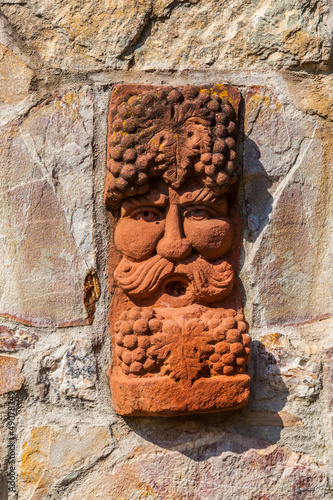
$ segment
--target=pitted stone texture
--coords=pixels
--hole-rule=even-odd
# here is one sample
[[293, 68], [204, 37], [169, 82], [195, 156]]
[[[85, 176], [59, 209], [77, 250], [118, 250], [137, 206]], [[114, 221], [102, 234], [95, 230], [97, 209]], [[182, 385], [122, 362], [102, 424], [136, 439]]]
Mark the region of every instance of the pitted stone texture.
[[253, 439], [221, 432], [219, 436], [206, 436], [195, 440], [188, 437], [188, 443], [177, 444], [173, 450], [153, 447], [152, 445], [143, 445], [139, 448], [141, 452], [136, 457], [122, 449], [124, 461], [116, 463], [112, 468], [105, 466], [91, 472], [68, 496], [68, 500], [98, 498], [102, 491], [104, 496], [113, 500], [131, 499], [164, 500], [198, 500], [202, 499], [213, 500], [247, 500], [262, 499], [266, 496], [271, 500], [294, 499], [330, 500], [327, 477], [322, 469], [322, 464], [312, 457], [296, 453], [285, 447], [280, 447], [276, 445], [268, 446]]
[[218, 0], [190, 1], [151, 0], [118, 2], [80, 2], [76, 0], [70, 3], [64, 0], [53, 3], [35, 0], [18, 5], [3, 5], [3, 11], [26, 44], [36, 52], [44, 64], [54, 68], [88, 70], [106, 68], [127, 68], [129, 63], [141, 69], [185, 69], [189, 68], [250, 66], [297, 67], [304, 65], [326, 66], [330, 55], [330, 38], [327, 17], [328, 5], [324, 2], [317, 0], [295, 2], [288, 0], [282, 3], [260, 0], [249, 2], [238, 0], [232, 4]]
[[328, 316], [332, 310], [332, 296], [326, 291], [332, 288], [332, 275], [329, 271], [332, 265], [332, 256], [325, 250], [332, 245], [333, 212], [332, 199], [328, 194], [333, 181], [329, 165], [332, 143], [332, 130], [329, 125], [324, 126], [311, 117], [305, 117], [293, 108], [282, 103], [272, 91], [266, 88], [252, 87], [246, 95], [245, 138], [244, 159], [245, 198], [249, 230], [247, 236], [245, 265], [243, 271], [245, 278], [244, 283], [252, 297], [252, 316], [255, 324], [290, 324], [311, 321], [316, 318]]
[[34, 346], [34, 345], [38, 339], [37, 335], [21, 329], [12, 330], [4, 326], [0, 326], [0, 351], [4, 351], [13, 352], [17, 351], [21, 349], [26, 349]]
[[278, 333], [264, 335], [259, 340], [254, 342], [252, 347], [255, 352], [254, 356], [255, 360], [255, 383], [253, 387], [253, 396], [256, 401], [267, 402], [271, 399], [276, 401], [280, 398], [284, 403], [288, 395], [289, 401], [297, 399], [298, 401], [302, 400], [306, 403], [313, 402], [318, 396], [320, 392], [322, 384], [321, 361], [319, 353], [316, 353], [313, 347], [311, 353], [311, 346], [303, 341], [296, 341]]
[[92, 467], [102, 458], [107, 456], [111, 451], [113, 447], [109, 430], [102, 426], [70, 426], [66, 428], [46, 425], [32, 428], [23, 444], [21, 455], [18, 485], [21, 499], [41, 499], [52, 493], [52, 488], [61, 482], [65, 483], [74, 479], [81, 473]]
[[24, 381], [24, 376], [20, 373], [23, 365], [22, 361], [12, 357], [6, 356], [0, 356], [0, 394], [9, 393], [7, 392], [20, 390]]
[[38, 378], [39, 390], [43, 399], [49, 399], [50, 402], [55, 403], [59, 401], [62, 395], [71, 398], [76, 398], [89, 401], [95, 401], [97, 396], [96, 381], [96, 362], [90, 343], [82, 338], [69, 346], [67, 345], [52, 349], [44, 354], [40, 363], [40, 369]]
[[94, 267], [95, 258], [92, 231], [92, 96], [89, 87], [83, 87], [77, 90], [68, 90], [49, 99], [33, 110], [23, 119], [0, 131], [0, 145], [3, 162], [0, 178], [0, 191], [1, 195], [0, 258], [3, 264], [0, 280], [0, 315], [14, 318], [24, 323], [38, 325], [64, 325], [89, 323], [92, 318], [85, 306], [85, 281], [90, 269]]

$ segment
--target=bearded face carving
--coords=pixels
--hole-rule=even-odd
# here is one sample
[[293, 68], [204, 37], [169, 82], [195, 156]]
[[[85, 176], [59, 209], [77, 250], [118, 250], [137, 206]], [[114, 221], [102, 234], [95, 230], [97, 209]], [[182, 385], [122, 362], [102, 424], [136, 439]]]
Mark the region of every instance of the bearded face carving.
[[164, 87], [119, 85], [113, 91], [110, 105], [108, 147], [108, 169], [105, 191], [105, 203], [110, 212], [113, 230], [109, 264], [110, 287], [114, 293], [111, 305], [109, 319], [114, 350], [112, 366], [109, 372], [111, 390], [116, 411], [124, 415], [168, 415], [227, 410], [246, 405], [249, 395], [249, 376], [246, 369], [250, 351], [250, 340], [242, 312], [238, 282], [236, 277], [241, 239], [241, 228], [236, 196], [235, 174], [237, 113], [240, 97], [235, 88], [221, 85], [210, 88], [189, 86], [176, 88]]

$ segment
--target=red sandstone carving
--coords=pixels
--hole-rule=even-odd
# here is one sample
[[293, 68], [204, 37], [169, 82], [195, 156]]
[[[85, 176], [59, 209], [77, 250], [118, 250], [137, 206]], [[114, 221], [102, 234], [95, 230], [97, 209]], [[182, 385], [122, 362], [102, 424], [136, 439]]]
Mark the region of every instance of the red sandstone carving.
[[109, 317], [114, 353], [112, 366], [109, 373], [112, 396], [117, 413], [128, 415], [169, 415], [226, 410], [243, 406], [248, 400], [250, 378], [246, 370], [250, 352], [250, 340], [242, 312], [238, 282], [236, 277], [241, 239], [241, 227], [235, 188], [236, 128], [240, 96], [233, 87], [219, 85], [212, 87], [164, 87], [120, 85], [114, 89], [110, 103], [107, 172], [105, 202], [111, 214], [112, 236], [109, 265], [110, 289], [114, 291]]

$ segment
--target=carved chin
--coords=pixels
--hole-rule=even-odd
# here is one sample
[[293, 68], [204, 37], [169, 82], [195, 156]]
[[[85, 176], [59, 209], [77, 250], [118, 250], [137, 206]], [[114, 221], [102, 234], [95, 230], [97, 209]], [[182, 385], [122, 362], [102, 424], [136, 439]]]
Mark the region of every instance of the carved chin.
[[234, 282], [234, 275], [231, 265], [222, 259], [211, 263], [199, 256], [192, 256], [177, 264], [156, 255], [150, 259], [142, 262], [134, 262], [124, 257], [116, 269], [114, 275], [118, 284], [128, 296], [136, 300], [153, 299], [162, 305], [170, 305], [174, 307], [179, 307], [196, 303], [208, 304], [224, 298], [231, 292]]

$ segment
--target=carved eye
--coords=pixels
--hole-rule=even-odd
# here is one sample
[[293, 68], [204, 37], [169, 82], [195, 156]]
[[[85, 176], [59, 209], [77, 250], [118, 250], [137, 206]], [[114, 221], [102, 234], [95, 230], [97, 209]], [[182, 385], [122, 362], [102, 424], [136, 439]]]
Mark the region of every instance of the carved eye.
[[213, 215], [212, 211], [205, 207], [195, 207], [188, 209], [185, 213], [185, 217], [195, 220], [202, 220], [209, 219], [214, 216]]
[[145, 208], [141, 208], [134, 211], [130, 214], [130, 217], [135, 220], [143, 220], [146, 222], [152, 222], [159, 221], [162, 217], [162, 216], [161, 212], [157, 209], [151, 208], [152, 207], [149, 207]]

